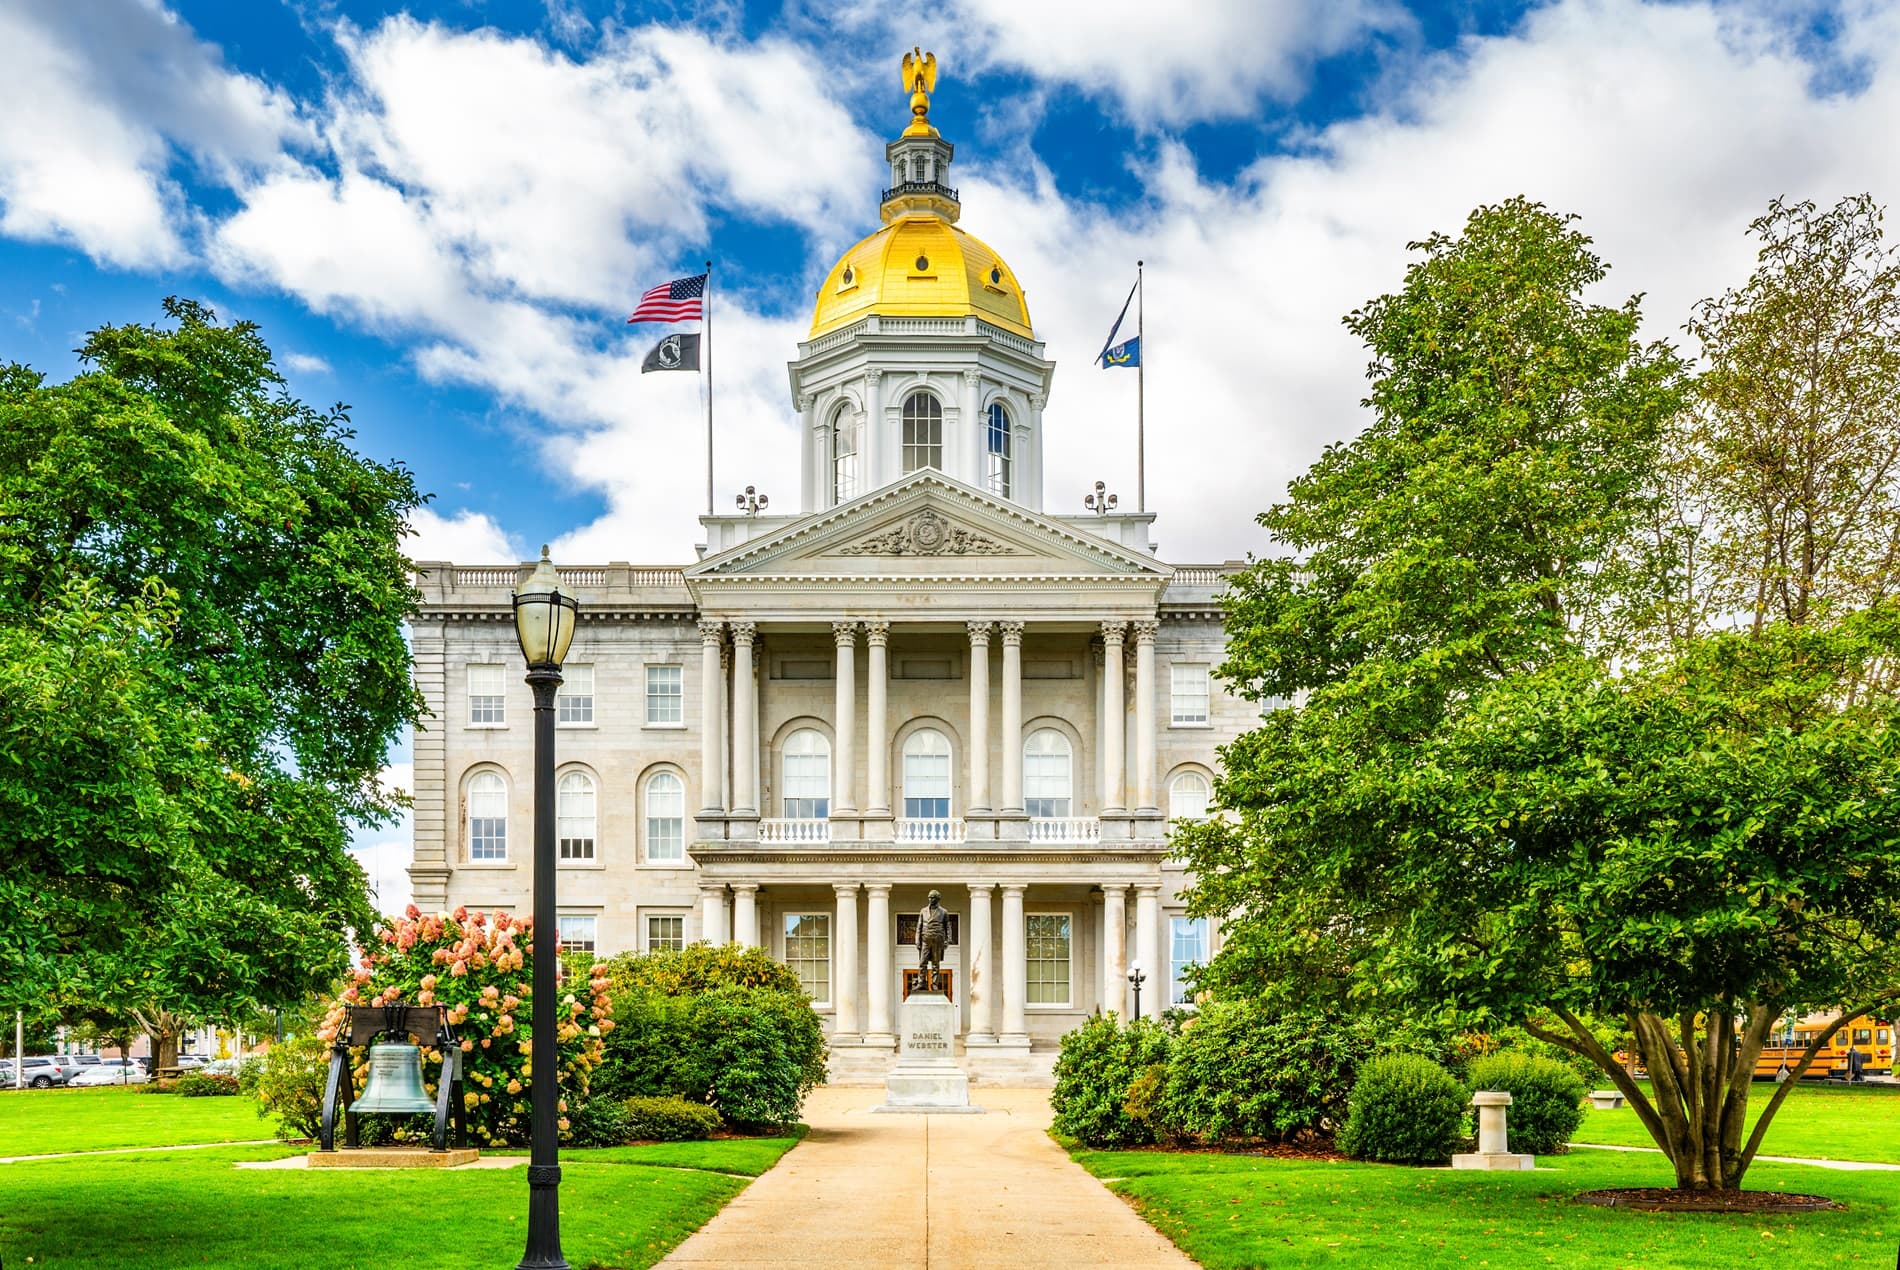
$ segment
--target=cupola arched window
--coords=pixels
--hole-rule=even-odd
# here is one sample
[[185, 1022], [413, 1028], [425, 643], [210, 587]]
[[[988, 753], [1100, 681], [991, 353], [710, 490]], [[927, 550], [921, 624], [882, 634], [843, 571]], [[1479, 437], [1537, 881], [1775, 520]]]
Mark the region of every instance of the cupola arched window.
[[1013, 441], [1009, 414], [1001, 402], [991, 403], [987, 414], [985, 488], [999, 497], [1008, 498], [1012, 492]]
[[911, 393], [905, 400], [902, 412], [903, 470], [906, 474], [926, 468], [942, 469], [942, 408], [936, 398], [922, 390]]
[[1026, 812], [1033, 818], [1065, 818], [1071, 816], [1072, 798], [1072, 748], [1066, 735], [1059, 731], [1045, 728], [1032, 733], [1025, 741], [1023, 783]]
[[794, 733], [786, 741], [781, 754], [783, 816], [792, 819], [822, 819], [828, 817], [831, 779], [829, 743], [824, 735], [814, 729], [804, 728]]
[[950, 814], [951, 773], [951, 749], [948, 739], [939, 731], [925, 727], [911, 734], [904, 743], [902, 773], [904, 817], [914, 819], [947, 819]]
[[852, 408], [846, 404], [839, 406], [832, 419], [830, 434], [832, 474], [832, 505], [841, 504], [855, 497], [858, 491], [858, 460], [855, 419]]

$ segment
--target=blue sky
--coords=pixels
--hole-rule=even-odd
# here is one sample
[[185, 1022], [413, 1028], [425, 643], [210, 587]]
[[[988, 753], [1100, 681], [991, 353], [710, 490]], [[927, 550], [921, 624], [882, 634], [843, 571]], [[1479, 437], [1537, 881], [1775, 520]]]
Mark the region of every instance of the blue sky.
[[748, 483], [795, 503], [797, 450], [784, 366], [808, 322], [813, 288], [839, 252], [876, 227], [883, 145], [907, 120], [896, 59], [914, 43], [936, 51], [943, 67], [931, 117], [956, 145], [964, 225], [1010, 260], [1059, 371], [1046, 417], [1047, 507], [1073, 511], [1097, 478], [1128, 496], [1134, 483], [1133, 377], [1089, 366], [1140, 257], [1148, 262], [1148, 485], [1163, 555], [1178, 562], [1231, 559], [1261, 546], [1251, 518], [1328, 445], [1358, 430], [1365, 359], [1338, 319], [1402, 278], [1408, 241], [1457, 226], [1473, 205], [1523, 193], [1578, 214], [1613, 267], [1603, 298], [1642, 292], [1649, 334], [1675, 339], [1693, 301], [1742, 281], [1752, 258], [1744, 227], [1776, 195], [1819, 199], [1900, 189], [1900, 13], [1893, 4], [1610, 0], [1404, 5], [1388, 0], [942, 0], [941, 4], [448, 0], [396, 9], [352, 0], [0, 0], [0, 355], [64, 377], [84, 331], [105, 322], [156, 320], [161, 296], [181, 292], [262, 324], [297, 394], [352, 404], [364, 451], [407, 462], [436, 501], [416, 522], [418, 558], [519, 559], [547, 540], [564, 561], [689, 559], [703, 487], [698, 389], [688, 375], [638, 376], [653, 329], [624, 326], [624, 311], [646, 287], [716, 259], [720, 502]]

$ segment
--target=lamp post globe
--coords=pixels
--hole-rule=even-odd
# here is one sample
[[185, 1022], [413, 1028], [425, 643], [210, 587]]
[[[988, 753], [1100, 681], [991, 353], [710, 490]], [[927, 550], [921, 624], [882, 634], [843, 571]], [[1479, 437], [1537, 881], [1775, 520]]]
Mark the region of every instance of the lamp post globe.
[[561, 592], [560, 577], [544, 545], [541, 559], [512, 596], [517, 636], [528, 669], [525, 678], [534, 696], [533, 987], [531, 1023], [531, 1160], [527, 1171], [530, 1190], [526, 1250], [517, 1270], [570, 1270], [561, 1250], [559, 1227], [557, 972], [556, 827], [554, 794], [556, 693], [562, 681], [561, 667], [575, 631], [579, 601]]
[[1147, 976], [1138, 958], [1131, 963], [1127, 975], [1128, 980], [1133, 990], [1134, 1005], [1133, 1010], [1133, 1017], [1138, 1020], [1141, 1016], [1141, 988]]

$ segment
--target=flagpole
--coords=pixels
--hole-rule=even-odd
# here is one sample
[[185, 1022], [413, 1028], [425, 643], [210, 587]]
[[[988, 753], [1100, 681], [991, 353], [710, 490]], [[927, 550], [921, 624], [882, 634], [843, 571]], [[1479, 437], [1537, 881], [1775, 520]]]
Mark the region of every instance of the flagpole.
[[712, 283], [712, 260], [706, 261], [706, 284], [704, 290], [704, 345], [703, 354], [705, 377], [706, 419], [706, 464], [707, 516], [714, 515], [714, 465], [712, 343], [711, 333], [713, 310]]
[[1137, 335], [1138, 409], [1137, 413], [1138, 461], [1137, 505], [1139, 513], [1145, 513], [1145, 365], [1147, 350], [1143, 338], [1143, 320], [1145, 305], [1144, 272], [1144, 262], [1138, 260], [1137, 301]]

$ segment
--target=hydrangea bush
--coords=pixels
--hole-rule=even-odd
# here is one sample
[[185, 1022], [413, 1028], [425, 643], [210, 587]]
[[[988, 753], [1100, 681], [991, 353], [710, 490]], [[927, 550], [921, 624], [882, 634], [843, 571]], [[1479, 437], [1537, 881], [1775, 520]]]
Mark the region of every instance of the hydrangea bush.
[[[472, 1138], [481, 1145], [520, 1145], [530, 1138], [531, 1030], [533, 920], [466, 910], [426, 915], [410, 904], [402, 917], [380, 928], [378, 944], [369, 951], [317, 1032], [329, 1044], [343, 1027], [347, 1006], [400, 1003], [445, 1006], [464, 1055], [465, 1104]], [[604, 1035], [614, 1029], [607, 977], [596, 972], [585, 980], [570, 974], [562, 985], [557, 1038], [562, 1133], [570, 1129], [567, 1112], [587, 1097], [591, 1073], [601, 1062]], [[423, 1047], [425, 1085], [434, 1097], [442, 1056], [433, 1047]], [[366, 1051], [354, 1053], [359, 1091], [368, 1069]]]

